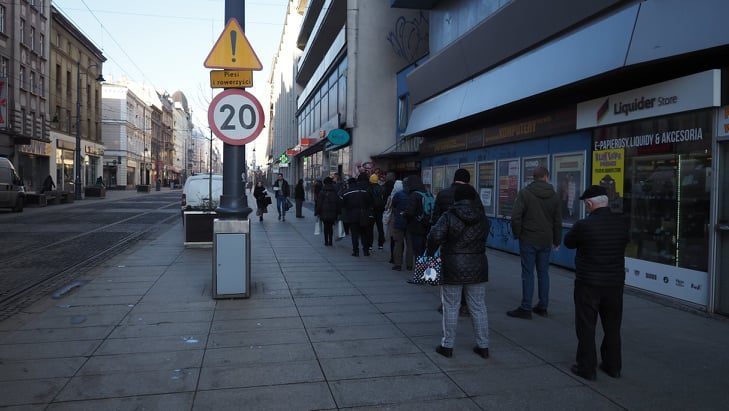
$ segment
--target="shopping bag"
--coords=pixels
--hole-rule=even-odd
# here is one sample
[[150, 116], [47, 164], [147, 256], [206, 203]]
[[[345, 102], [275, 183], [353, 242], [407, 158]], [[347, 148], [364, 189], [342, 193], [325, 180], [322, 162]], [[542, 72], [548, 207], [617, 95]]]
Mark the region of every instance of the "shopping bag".
[[321, 223], [319, 219], [317, 217], [317, 219], [315, 222], [314, 235], [320, 235], [321, 233]]
[[408, 283], [421, 285], [422, 284], [437, 286], [442, 284], [442, 277], [441, 272], [442, 268], [442, 264], [440, 256], [440, 250], [437, 250], [434, 256], [428, 256], [426, 253], [416, 258], [413, 276], [411, 280], [408, 280]]
[[287, 211], [293, 207], [293, 205], [288, 198], [287, 198], [284, 204], [284, 210]]
[[340, 239], [345, 237], [345, 233], [344, 226], [343, 222], [340, 219], [337, 224], [337, 238]]

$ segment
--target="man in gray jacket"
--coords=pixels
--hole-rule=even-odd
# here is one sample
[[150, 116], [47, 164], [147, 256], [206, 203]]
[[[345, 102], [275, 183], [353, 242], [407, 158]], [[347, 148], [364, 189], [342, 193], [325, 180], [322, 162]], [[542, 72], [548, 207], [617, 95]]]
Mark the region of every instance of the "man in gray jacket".
[[[552, 185], [548, 183], [549, 177], [549, 172], [545, 167], [539, 166], [533, 172], [534, 181], [519, 192], [512, 211], [512, 230], [514, 235], [519, 241], [522, 271], [522, 300], [520, 306], [514, 310], [506, 312], [508, 316], [525, 319], [532, 319], [532, 312], [542, 316], [547, 316], [547, 312], [549, 292], [549, 278], [548, 274], [550, 253], [552, 248], [557, 250], [561, 242], [562, 220], [559, 199]], [[534, 290], [534, 270], [536, 264], [538, 283], [538, 304], [532, 308], [532, 302]]]

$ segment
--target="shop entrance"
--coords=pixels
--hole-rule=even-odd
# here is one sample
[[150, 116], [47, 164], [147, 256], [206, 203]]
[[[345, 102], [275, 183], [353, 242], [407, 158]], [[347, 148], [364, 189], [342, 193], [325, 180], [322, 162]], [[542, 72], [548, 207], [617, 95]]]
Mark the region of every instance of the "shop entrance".
[[[729, 190], [725, 189], [717, 189], [718, 197], [718, 212], [716, 260], [716, 266], [718, 278], [717, 301], [717, 311], [725, 315], [729, 315]], [[718, 187], [723, 188], [729, 186], [729, 142], [719, 143], [718, 170]]]

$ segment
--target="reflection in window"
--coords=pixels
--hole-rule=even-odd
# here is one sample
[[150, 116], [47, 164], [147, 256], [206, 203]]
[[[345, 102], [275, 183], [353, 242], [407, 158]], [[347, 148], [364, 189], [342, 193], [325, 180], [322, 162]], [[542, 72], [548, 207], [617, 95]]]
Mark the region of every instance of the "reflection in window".
[[398, 132], [400, 133], [405, 132], [409, 121], [409, 116], [410, 112], [409, 107], [409, 94], [405, 94], [407, 95], [400, 96], [398, 100]]

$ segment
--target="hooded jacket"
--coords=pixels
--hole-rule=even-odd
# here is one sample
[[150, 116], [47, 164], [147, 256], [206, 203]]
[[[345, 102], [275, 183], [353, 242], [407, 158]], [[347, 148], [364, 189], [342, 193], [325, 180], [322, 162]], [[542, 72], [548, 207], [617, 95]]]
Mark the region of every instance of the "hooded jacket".
[[442, 275], [444, 284], [470, 284], [488, 281], [488, 261], [485, 253], [486, 239], [490, 229], [490, 224], [482, 209], [471, 200], [462, 200], [457, 202], [445, 212], [431, 229], [427, 238], [427, 250], [429, 255], [433, 255], [438, 247], [441, 247]]
[[404, 215], [404, 213], [408, 205], [408, 195], [404, 190], [402, 180], [397, 180], [394, 184], [392, 193], [391, 194], [391, 210], [392, 214], [393, 228], [400, 230], [405, 231], [407, 227], [407, 221]]
[[519, 192], [512, 211], [512, 219], [511, 224], [514, 237], [525, 243], [536, 246], [543, 247], [557, 246], [561, 243], [562, 233], [562, 219], [559, 199], [552, 185], [544, 181], [537, 180], [531, 183]]

